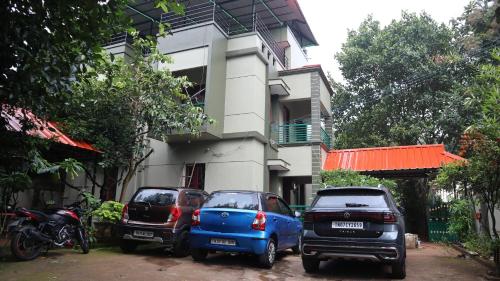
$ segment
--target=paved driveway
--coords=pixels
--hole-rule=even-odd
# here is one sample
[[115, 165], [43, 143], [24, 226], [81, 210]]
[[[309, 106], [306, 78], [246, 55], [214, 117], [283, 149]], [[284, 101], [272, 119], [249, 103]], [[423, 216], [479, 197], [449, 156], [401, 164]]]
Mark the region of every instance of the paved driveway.
[[[172, 257], [160, 249], [141, 249], [135, 254], [124, 255], [118, 249], [110, 248], [107, 249], [94, 249], [88, 256], [72, 250], [51, 251], [48, 255], [31, 262], [18, 262], [6, 261], [0, 263], [0, 280], [34, 280], [38, 281], [47, 280], [80, 281], [91, 280], [145, 280], [149, 281], [166, 280], [302, 280], [385, 280], [389, 269], [370, 263], [342, 262], [323, 262], [319, 273], [313, 275], [304, 273], [299, 256], [288, 253], [280, 255], [279, 259], [272, 270], [261, 269], [254, 258], [248, 256], [210, 255], [208, 260], [203, 263], [194, 263], [190, 257], [180, 259]], [[450, 248], [434, 244], [424, 244], [422, 249], [408, 250], [407, 269], [407, 280], [468, 280], [483, 280], [486, 269], [479, 265], [474, 261], [457, 257], [458, 252]]]

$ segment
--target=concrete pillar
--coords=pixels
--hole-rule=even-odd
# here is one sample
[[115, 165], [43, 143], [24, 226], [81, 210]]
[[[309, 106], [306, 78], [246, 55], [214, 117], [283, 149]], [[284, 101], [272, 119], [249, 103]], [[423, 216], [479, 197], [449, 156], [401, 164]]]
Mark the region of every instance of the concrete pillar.
[[321, 139], [320, 135], [321, 125], [321, 116], [320, 93], [320, 76], [318, 72], [311, 72], [311, 122], [312, 132], [311, 141], [312, 163], [312, 194], [306, 194], [306, 198], [313, 197], [317, 190], [321, 188], [321, 180], [320, 176], [321, 166], [321, 153], [320, 149]]

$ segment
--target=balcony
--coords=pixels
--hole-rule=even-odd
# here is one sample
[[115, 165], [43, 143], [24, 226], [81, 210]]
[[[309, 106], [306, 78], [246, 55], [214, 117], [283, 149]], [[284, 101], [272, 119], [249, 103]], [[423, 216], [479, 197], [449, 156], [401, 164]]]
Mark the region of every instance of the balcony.
[[272, 131], [271, 135], [273, 140], [279, 145], [296, 144], [302, 144], [311, 142], [312, 129], [311, 124], [286, 124], [282, 125], [276, 125], [272, 127]]
[[236, 35], [245, 33], [254, 32], [258, 33], [268, 46], [278, 60], [284, 68], [288, 68], [288, 61], [285, 54], [285, 50], [273, 37], [267, 26], [257, 13], [252, 13], [245, 16], [236, 18], [218, 4], [209, 2], [200, 4], [187, 6], [182, 16], [173, 12], [165, 13], [161, 15], [161, 21], [169, 25], [170, 30], [188, 27], [194, 25], [213, 22], [228, 36]]
[[[272, 125], [271, 138], [279, 145], [302, 144], [306, 144], [311, 142], [312, 138], [312, 128], [311, 124], [286, 124], [282, 125]], [[322, 143], [329, 149], [331, 149], [332, 145], [331, 137], [328, 134], [325, 129], [321, 127], [320, 132], [320, 138]]]
[[321, 142], [329, 149], [333, 148], [332, 147], [332, 143], [331, 138], [323, 127], [322, 126], [320, 132]]

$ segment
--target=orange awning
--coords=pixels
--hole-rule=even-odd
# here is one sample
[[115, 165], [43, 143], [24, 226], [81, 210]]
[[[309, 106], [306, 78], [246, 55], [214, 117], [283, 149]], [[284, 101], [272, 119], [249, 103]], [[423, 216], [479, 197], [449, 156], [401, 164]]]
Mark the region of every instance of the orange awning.
[[326, 170], [335, 170], [340, 169], [357, 171], [361, 172], [376, 171], [418, 170], [423, 169], [437, 169], [446, 164], [458, 161], [466, 161], [462, 157], [446, 152], [445, 148], [443, 144], [436, 144], [432, 145], [419, 145], [405, 146], [383, 147], [336, 150], [333, 150], [328, 153], [323, 169]]
[[[74, 140], [60, 131], [54, 122], [44, 122], [32, 113], [27, 111], [24, 114], [26, 118], [30, 120], [36, 128], [27, 132], [29, 135], [39, 137], [45, 139], [49, 139], [63, 144], [91, 151], [100, 152], [90, 144], [83, 141]], [[9, 114], [5, 111], [1, 112], [2, 117], [8, 121], [7, 125], [7, 129], [11, 131], [17, 132], [21, 132], [22, 130], [21, 120], [23, 119], [23, 113], [21, 109], [16, 109], [14, 114]]]

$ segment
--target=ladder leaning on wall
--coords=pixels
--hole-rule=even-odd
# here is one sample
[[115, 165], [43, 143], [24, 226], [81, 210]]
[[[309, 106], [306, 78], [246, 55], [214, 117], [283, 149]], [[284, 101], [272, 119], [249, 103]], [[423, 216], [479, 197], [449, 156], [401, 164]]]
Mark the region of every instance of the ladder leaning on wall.
[[[186, 177], [187, 178], [189, 179], [188, 183], [189, 184], [185, 186], [187, 187], [191, 187], [190, 186], [193, 176], [197, 162], [195, 161], [192, 165], [192, 167], [191, 172], [189, 176], [181, 174], [179, 181], [179, 187], [183, 186], [183, 178], [185, 182]], [[186, 173], [187, 171], [187, 163], [185, 162], [184, 161], [183, 165], [186, 169]]]

